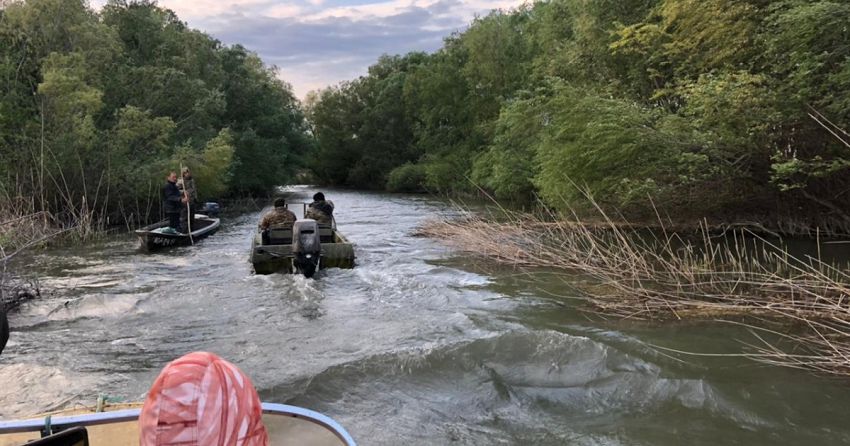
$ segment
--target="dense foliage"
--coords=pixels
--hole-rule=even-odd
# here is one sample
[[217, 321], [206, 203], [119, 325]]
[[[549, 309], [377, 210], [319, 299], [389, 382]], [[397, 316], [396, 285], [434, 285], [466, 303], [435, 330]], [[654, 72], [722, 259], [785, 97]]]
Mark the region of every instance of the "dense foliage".
[[168, 171], [187, 165], [194, 171], [201, 199], [232, 194], [265, 194], [271, 186], [285, 183], [313, 142], [291, 88], [277, 78], [276, 69], [268, 67], [254, 54], [240, 46], [226, 47], [204, 33], [190, 29], [171, 12], [148, 0], [110, 0], [98, 14], [83, 0], [0, 1], [0, 200], [5, 206], [16, 201], [29, 201], [34, 210], [71, 213], [70, 219], [94, 212], [103, 218], [145, 215], [152, 209], [158, 217], [159, 189]]
[[382, 57], [366, 76], [317, 93], [308, 112], [318, 144], [313, 169], [325, 181], [346, 186], [408, 190], [420, 186], [436, 192], [463, 193], [482, 189], [502, 199], [527, 200], [538, 197], [551, 207], [565, 211], [580, 206], [588, 193], [603, 205], [650, 216], [656, 207], [676, 217], [760, 218], [765, 221], [797, 221], [806, 225], [850, 222], [844, 210], [850, 208], [850, 83], [850, 2], [830, 0], [549, 0], [476, 19], [466, 31], [451, 36], [437, 53]]

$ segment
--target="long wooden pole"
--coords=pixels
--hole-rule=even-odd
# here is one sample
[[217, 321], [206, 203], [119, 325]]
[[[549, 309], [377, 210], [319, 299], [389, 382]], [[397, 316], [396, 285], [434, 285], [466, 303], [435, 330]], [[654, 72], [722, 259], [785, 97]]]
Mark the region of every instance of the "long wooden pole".
[[191, 245], [194, 245], [192, 233], [191, 222], [192, 218], [191, 207], [191, 199], [188, 194], [187, 191], [185, 178], [183, 176], [183, 166], [181, 162], [180, 169], [180, 173], [181, 179], [183, 186], [183, 195], [186, 199], [187, 213], [187, 229], [190, 240]]

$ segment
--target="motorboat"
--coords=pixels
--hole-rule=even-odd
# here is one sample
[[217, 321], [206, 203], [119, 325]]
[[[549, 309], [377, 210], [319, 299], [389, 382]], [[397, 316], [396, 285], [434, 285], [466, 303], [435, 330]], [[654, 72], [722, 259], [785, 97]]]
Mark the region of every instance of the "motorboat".
[[216, 232], [220, 226], [220, 219], [203, 214], [195, 214], [195, 218], [192, 224], [191, 232], [187, 233], [182, 233], [177, 231], [173, 228], [169, 227], [169, 220], [164, 220], [134, 231], [140, 241], [140, 248], [147, 252], [157, 251], [166, 248], [181, 246], [189, 246], [206, 237]]

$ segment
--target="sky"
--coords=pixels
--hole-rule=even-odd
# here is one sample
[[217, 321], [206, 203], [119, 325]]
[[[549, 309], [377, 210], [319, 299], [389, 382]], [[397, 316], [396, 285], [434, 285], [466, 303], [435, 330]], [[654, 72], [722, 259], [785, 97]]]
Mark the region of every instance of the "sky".
[[[383, 54], [404, 54], [411, 51], [434, 51], [442, 46], [442, 39], [455, 31], [464, 30], [476, 15], [485, 15], [493, 9], [509, 9], [520, 5], [524, 0], [393, 0], [380, 2], [371, 0], [159, 0], [158, 5], [174, 10], [190, 27], [201, 30], [228, 45], [239, 43], [258, 54], [266, 63], [280, 67], [280, 77], [292, 85], [296, 96], [303, 99], [307, 92], [365, 75], [368, 67]], [[107, 0], [91, 0], [92, 6], [99, 9]]]

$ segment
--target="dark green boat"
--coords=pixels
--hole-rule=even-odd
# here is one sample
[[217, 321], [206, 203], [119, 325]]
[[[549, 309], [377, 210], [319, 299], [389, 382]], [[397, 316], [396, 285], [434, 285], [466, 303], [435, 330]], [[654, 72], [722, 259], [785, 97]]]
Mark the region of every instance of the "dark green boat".
[[355, 264], [354, 246], [333, 227], [319, 224], [312, 219], [303, 219], [295, 222], [292, 226], [259, 231], [254, 236], [252, 244], [251, 261], [257, 274], [286, 273], [300, 273], [310, 278], [318, 269], [335, 268], [353, 268]]
[[162, 249], [180, 246], [188, 246], [193, 245], [198, 241], [216, 232], [220, 226], [220, 219], [201, 214], [196, 214], [191, 233], [180, 233], [172, 230], [168, 232], [168, 220], [164, 220], [137, 230], [135, 232], [140, 241], [140, 247], [143, 251], [150, 252], [158, 251]]

